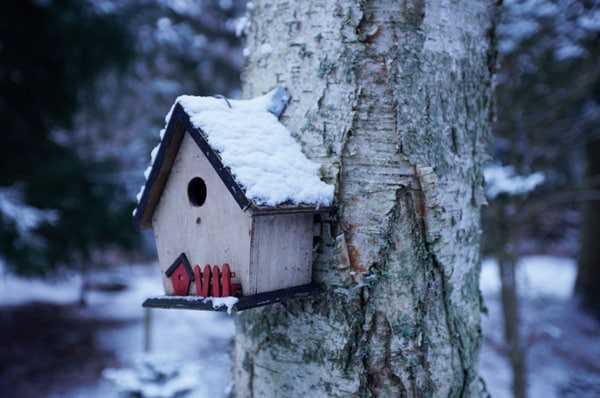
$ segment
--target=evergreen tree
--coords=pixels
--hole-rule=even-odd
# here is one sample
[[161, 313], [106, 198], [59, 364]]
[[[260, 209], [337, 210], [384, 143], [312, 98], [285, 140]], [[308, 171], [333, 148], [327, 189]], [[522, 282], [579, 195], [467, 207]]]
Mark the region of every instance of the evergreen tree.
[[[492, 196], [485, 214], [485, 254], [496, 258], [500, 270], [504, 333], [513, 374], [513, 395], [518, 398], [527, 396], [527, 347], [522, 337], [518, 288], [516, 273], [518, 257], [525, 251], [564, 253], [576, 254], [577, 246], [570, 243], [581, 221], [576, 203], [592, 198], [582, 182], [584, 163], [583, 149], [592, 136], [599, 121], [598, 94], [600, 71], [597, 65], [598, 53], [597, 41], [600, 30], [600, 2], [593, 0], [507, 0], [503, 7], [502, 17], [497, 29], [500, 58], [496, 92], [497, 107], [495, 158], [502, 164], [488, 168], [488, 188], [493, 187], [495, 179], [504, 179], [519, 183], [541, 181], [540, 189], [533, 189], [539, 183], [533, 183], [521, 192], [510, 189]], [[598, 217], [591, 214], [585, 217], [589, 238], [584, 241], [589, 249], [586, 263], [597, 269], [598, 262], [594, 243]], [[593, 278], [584, 278], [594, 285]]]
[[[582, 225], [580, 266], [576, 287], [585, 304], [600, 314], [600, 262], [595, 243], [599, 222], [597, 165], [600, 116], [600, 69], [598, 63], [600, 52], [600, 0], [512, 0], [505, 3], [503, 17], [498, 29], [499, 46], [501, 61], [498, 77], [497, 96], [498, 114], [495, 132], [497, 139], [496, 156], [502, 163], [514, 166], [520, 174], [543, 172], [545, 176], [544, 186], [526, 199], [493, 202], [487, 214], [489, 226], [509, 223], [511, 233], [509, 245], [515, 256], [526, 245], [531, 249], [532, 243], [538, 250], [545, 251], [559, 246], [575, 257], [579, 246], [568, 243]], [[509, 208], [511, 216], [502, 220], [494, 215], [505, 213], [494, 208], [502, 206]], [[496, 240], [488, 239], [487, 247], [490, 251], [500, 246]], [[583, 202], [584, 212], [579, 208]]]
[[22, 273], [44, 273], [59, 265], [70, 265], [87, 259], [94, 248], [109, 246], [131, 247], [135, 240], [128, 218], [132, 204], [128, 201], [124, 191], [114, 180], [115, 164], [112, 159], [97, 160], [83, 157], [61, 137], [68, 136], [83, 93], [92, 88], [92, 83], [99, 74], [115, 66], [125, 67], [131, 53], [130, 36], [121, 18], [96, 7], [92, 3], [76, 0], [52, 1], [29, 1], [8, 1], [0, 14], [0, 119], [4, 131], [0, 154], [2, 161], [0, 172], [0, 256], [11, 268]]

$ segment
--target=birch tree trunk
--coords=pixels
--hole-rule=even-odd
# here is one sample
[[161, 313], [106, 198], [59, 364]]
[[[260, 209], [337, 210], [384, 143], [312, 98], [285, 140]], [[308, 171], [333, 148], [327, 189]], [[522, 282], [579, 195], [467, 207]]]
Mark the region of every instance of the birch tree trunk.
[[238, 397], [482, 396], [486, 391], [477, 374], [481, 300], [479, 289], [480, 206], [484, 203], [481, 169], [490, 132], [491, 75], [494, 62], [492, 0], [335, 0], [325, 1], [257, 0], [250, 5], [250, 24], [246, 27], [248, 55], [243, 88], [245, 97], [260, 95], [279, 83], [289, 88], [293, 99], [281, 119], [299, 139], [307, 156], [323, 164], [323, 178], [336, 185], [337, 218], [331, 228], [325, 228], [315, 254], [312, 277], [326, 289], [322, 296], [244, 312], [236, 320], [234, 394]]

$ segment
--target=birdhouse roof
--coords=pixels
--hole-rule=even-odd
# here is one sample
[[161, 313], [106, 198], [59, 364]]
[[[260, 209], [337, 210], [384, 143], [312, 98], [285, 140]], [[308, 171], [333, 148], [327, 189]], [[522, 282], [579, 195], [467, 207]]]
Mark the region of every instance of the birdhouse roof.
[[248, 100], [229, 100], [222, 97], [179, 96], [166, 117], [166, 127], [160, 132], [161, 140], [151, 153], [151, 163], [145, 173], [147, 181], [141, 188], [138, 197], [138, 205], [134, 212], [134, 217], [143, 226], [150, 226], [152, 216], [161, 196], [185, 133], [190, 134], [194, 141], [205, 155], [241, 208], [245, 210], [250, 208], [256, 211], [307, 211], [326, 208], [332, 205], [334, 188], [319, 178], [320, 165], [310, 160], [303, 154], [301, 146], [291, 135], [289, 131], [278, 119], [289, 99], [288, 91], [279, 87], [263, 96]]

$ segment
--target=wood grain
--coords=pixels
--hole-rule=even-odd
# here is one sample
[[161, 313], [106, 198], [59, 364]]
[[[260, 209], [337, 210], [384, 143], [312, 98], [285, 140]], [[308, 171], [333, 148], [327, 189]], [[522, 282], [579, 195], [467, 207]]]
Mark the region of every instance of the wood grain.
[[252, 232], [250, 274], [249, 279], [250, 283], [248, 292], [252, 294], [306, 284], [311, 281], [313, 214], [305, 214], [299, 213], [254, 217], [254, 225]]
[[[160, 267], [163, 272], [180, 253], [185, 253], [191, 264], [219, 264], [228, 263], [244, 286], [249, 284], [248, 275], [248, 268], [250, 256], [250, 232], [252, 221], [251, 215], [241, 209], [216, 172], [189, 134], [185, 134], [164, 190], [153, 217], [153, 228], [157, 246]], [[190, 180], [195, 177], [200, 177], [205, 181], [207, 188], [207, 197], [204, 205], [197, 207], [191, 205], [187, 196], [187, 187]], [[165, 290], [168, 295], [173, 293], [171, 285], [163, 275]]]

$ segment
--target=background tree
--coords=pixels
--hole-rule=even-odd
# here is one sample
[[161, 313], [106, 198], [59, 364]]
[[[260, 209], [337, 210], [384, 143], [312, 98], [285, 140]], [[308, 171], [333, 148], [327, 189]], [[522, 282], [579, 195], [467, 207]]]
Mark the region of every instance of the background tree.
[[100, 12], [85, 2], [77, 1], [46, 2], [38, 1], [21, 1], [5, 3], [0, 20], [1, 51], [0, 66], [0, 115], [5, 134], [0, 150], [2, 165], [0, 173], [0, 237], [2, 258], [17, 271], [25, 273], [43, 273], [56, 266], [89, 257], [92, 246], [117, 244], [129, 248], [133, 242], [133, 228], [123, 228], [123, 221], [129, 212], [131, 204], [122, 193], [122, 188], [111, 180], [115, 164], [109, 159], [99, 162], [79, 156], [74, 148], [64, 144], [53, 135], [58, 129], [69, 129], [73, 123], [73, 116], [80, 103], [80, 94], [87, 89], [100, 72], [114, 66], [125, 65], [129, 52], [129, 37], [122, 20], [115, 16]]
[[211, 95], [218, 93], [232, 97], [239, 96], [241, 67], [243, 62], [240, 40], [236, 35], [236, 22], [245, 9], [243, 1], [159, 0], [113, 2], [113, 13], [128, 21], [128, 28], [133, 35], [132, 61], [125, 71], [110, 71], [102, 75], [95, 83], [98, 91], [103, 93], [101, 101], [91, 98], [76, 116], [77, 125], [70, 137], [82, 154], [102, 158], [108, 156], [118, 159], [120, 172], [118, 181], [127, 188], [130, 198], [135, 196], [144, 180], [143, 171], [148, 166], [150, 150], [158, 143], [158, 133], [164, 126], [164, 109], [168, 110], [177, 96], [182, 94]]
[[[600, 138], [595, 130], [586, 140], [585, 150], [587, 163], [586, 168], [586, 176], [583, 188], [590, 191], [583, 207], [581, 248], [576, 286], [576, 292], [581, 299], [584, 307], [592, 312], [596, 318], [600, 319], [600, 252], [597, 241], [600, 234]], [[600, 92], [597, 98], [600, 102]], [[600, 79], [596, 84], [600, 85]]]
[[314, 279], [326, 288], [322, 297], [242, 313], [237, 319], [235, 355], [235, 392], [238, 397], [264, 396], [295, 397], [304, 395], [335, 396], [480, 396], [484, 390], [476, 372], [480, 338], [479, 251], [482, 193], [482, 167], [489, 132], [493, 52], [491, 48], [493, 2], [382, 1], [293, 2], [264, 0], [252, 3], [247, 47], [248, 60], [243, 79], [245, 96], [259, 95], [278, 83], [288, 86], [293, 98], [282, 120], [295, 133], [307, 156], [322, 163], [324, 179], [337, 184], [337, 218], [323, 235], [314, 260]]
[[2, 41], [0, 66], [2, 119], [7, 132], [5, 143], [0, 149], [3, 165], [0, 175], [0, 251], [5, 262], [15, 270], [24, 273], [45, 273], [61, 265], [87, 266], [91, 264], [115, 262], [112, 247], [127, 252], [139, 242], [139, 236], [130, 220], [136, 194], [143, 179], [143, 170], [148, 166], [150, 149], [158, 142], [158, 133], [164, 125], [163, 114], [180, 94], [212, 95], [217, 92], [230, 96], [239, 95], [239, 75], [243, 61], [240, 40], [236, 35], [236, 23], [245, 9], [245, 1], [159, 0], [129, 1], [86, 0], [58, 2], [38, 1], [10, 2], [0, 17]]
[[[497, 121], [494, 125], [496, 165], [485, 170], [490, 204], [485, 213], [485, 254], [496, 259], [500, 268], [505, 337], [509, 359], [513, 369], [513, 392], [516, 397], [527, 396], [526, 357], [529, 337], [536, 332], [520, 327], [517, 259], [523, 255], [545, 253], [578, 256], [578, 228], [583, 225], [582, 253], [578, 281], [578, 290], [592, 301], [598, 285], [597, 259], [598, 253], [594, 243], [598, 217], [595, 212], [599, 196], [593, 185], [595, 127], [600, 120], [598, 101], [599, 74], [597, 45], [600, 20], [599, 2], [582, 0], [512, 0], [504, 2], [498, 33], [500, 57], [496, 91]], [[586, 151], [589, 178], [583, 179]], [[580, 206], [584, 202], [587, 214], [581, 219]]]

